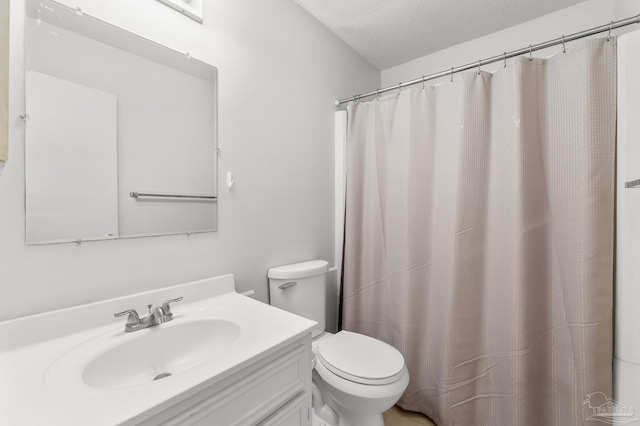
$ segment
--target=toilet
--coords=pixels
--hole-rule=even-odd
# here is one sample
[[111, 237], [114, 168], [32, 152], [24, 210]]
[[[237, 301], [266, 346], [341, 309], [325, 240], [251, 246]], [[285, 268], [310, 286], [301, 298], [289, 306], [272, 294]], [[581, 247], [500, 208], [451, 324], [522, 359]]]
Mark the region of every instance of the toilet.
[[396, 403], [408, 386], [409, 376], [402, 354], [398, 350], [384, 342], [361, 334], [345, 331], [332, 334], [325, 331], [326, 287], [328, 263], [322, 260], [314, 260], [269, 269], [268, 274], [271, 305], [318, 322], [312, 333], [312, 347], [314, 356], [312, 378], [313, 426], [384, 426], [382, 414]]

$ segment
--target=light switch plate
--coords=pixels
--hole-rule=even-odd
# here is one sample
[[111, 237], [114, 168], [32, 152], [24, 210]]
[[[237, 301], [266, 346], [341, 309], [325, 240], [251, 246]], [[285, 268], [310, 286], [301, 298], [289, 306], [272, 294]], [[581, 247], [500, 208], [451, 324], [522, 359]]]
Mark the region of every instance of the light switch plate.
[[162, 3], [178, 11], [188, 17], [200, 23], [204, 22], [203, 21], [203, 0], [157, 0]]

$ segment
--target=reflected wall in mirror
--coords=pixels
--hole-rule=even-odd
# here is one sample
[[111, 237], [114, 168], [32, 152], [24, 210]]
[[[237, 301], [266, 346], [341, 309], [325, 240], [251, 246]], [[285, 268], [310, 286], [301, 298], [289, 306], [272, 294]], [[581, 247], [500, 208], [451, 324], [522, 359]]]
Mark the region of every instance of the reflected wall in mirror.
[[[27, 243], [34, 244], [215, 231], [217, 226], [217, 183], [216, 179], [217, 141], [217, 71], [214, 67], [51, 1], [28, 1], [25, 26], [26, 110], [26, 189]], [[157, 194], [149, 197], [135, 197], [134, 193]]]

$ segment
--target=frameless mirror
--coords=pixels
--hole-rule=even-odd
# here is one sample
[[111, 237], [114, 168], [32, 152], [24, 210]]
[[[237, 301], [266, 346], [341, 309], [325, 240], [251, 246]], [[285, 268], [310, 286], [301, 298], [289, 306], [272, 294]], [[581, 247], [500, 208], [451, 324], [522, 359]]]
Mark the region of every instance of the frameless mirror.
[[27, 244], [36, 244], [215, 231], [217, 226], [217, 184], [216, 180], [217, 140], [217, 69], [212, 66], [108, 24], [81, 12], [48, 0], [28, 0], [25, 27], [25, 68], [26, 138], [25, 147]]

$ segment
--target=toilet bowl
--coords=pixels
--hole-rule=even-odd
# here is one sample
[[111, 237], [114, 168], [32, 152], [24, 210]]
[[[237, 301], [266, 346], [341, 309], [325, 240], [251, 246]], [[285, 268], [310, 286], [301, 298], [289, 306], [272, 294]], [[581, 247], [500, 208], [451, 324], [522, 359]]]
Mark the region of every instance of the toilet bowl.
[[[332, 418], [324, 419], [323, 414], [326, 410], [318, 412], [317, 407], [321, 401], [315, 401], [314, 411], [327, 425], [354, 426], [383, 426], [382, 413], [392, 407], [402, 395], [409, 382], [409, 375], [400, 352], [386, 343], [360, 334], [347, 331], [341, 331], [334, 335], [328, 334], [320, 336], [314, 343], [315, 366], [314, 367], [316, 384], [321, 380], [319, 387], [324, 403], [336, 413], [337, 422]], [[320, 421], [319, 426], [324, 426]]]
[[409, 375], [402, 355], [398, 350], [384, 342], [364, 335], [343, 330], [335, 334], [325, 332], [325, 301], [327, 262], [318, 260], [272, 268], [268, 272], [271, 305], [317, 321], [318, 325], [312, 332], [312, 345], [314, 357], [312, 378], [313, 384], [313, 426], [383, 426], [382, 413], [394, 405], [405, 391], [409, 381]]

